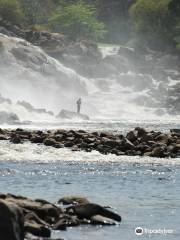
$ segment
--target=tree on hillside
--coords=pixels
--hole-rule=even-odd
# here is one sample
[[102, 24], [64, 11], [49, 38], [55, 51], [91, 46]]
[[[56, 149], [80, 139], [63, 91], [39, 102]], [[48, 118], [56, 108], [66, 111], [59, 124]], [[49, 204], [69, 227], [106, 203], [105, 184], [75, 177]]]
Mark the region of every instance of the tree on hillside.
[[[131, 27], [129, 21], [129, 15], [128, 10], [131, 5], [136, 1], [134, 0], [110, 0], [112, 1], [106, 0], [93, 0], [93, 3], [95, 3], [97, 8], [98, 15], [98, 19], [99, 19], [104, 22], [107, 27], [107, 32], [106, 37], [105, 35], [107, 41], [115, 43], [121, 43], [121, 44], [125, 43], [129, 40], [131, 32]], [[92, 0], [85, 0], [88, 2], [92, 2]]]
[[89, 39], [98, 40], [102, 38], [105, 32], [105, 27], [103, 23], [97, 20], [96, 15], [96, 9], [94, 6], [87, 4], [82, 1], [77, 2], [69, 5], [65, 4], [60, 6], [59, 7], [55, 12], [50, 19], [50, 25], [53, 30], [61, 32], [65, 34], [74, 40], [79, 39], [85, 38]]
[[21, 21], [23, 17], [23, 14], [21, 9], [20, 2], [17, 0], [0, 0], [0, 19], [6, 20], [15, 24], [19, 24]]
[[168, 6], [169, 6], [170, 0], [137, 0], [137, 1], [130, 9], [130, 14], [135, 30], [139, 36], [144, 38], [147, 43], [152, 47], [163, 48], [172, 44], [173, 44], [173, 40], [172, 42], [173, 37], [172, 26], [173, 22], [172, 19]]
[[59, 4], [59, 0], [19, 0], [21, 1], [21, 5], [25, 16], [25, 23], [28, 25], [32, 26], [38, 24], [47, 24], [48, 20], [49, 17], [55, 9]]
[[180, 18], [180, 1], [178, 0], [171, 0], [168, 7], [169, 7], [169, 9], [174, 16], [176, 19], [177, 17]]
[[171, 0], [171, 3], [170, 1], [168, 8], [169, 6], [170, 13], [173, 20], [173, 24], [172, 26], [174, 35], [173, 33], [173, 36], [176, 43], [177, 48], [180, 49], [180, 1], [178, 0]]

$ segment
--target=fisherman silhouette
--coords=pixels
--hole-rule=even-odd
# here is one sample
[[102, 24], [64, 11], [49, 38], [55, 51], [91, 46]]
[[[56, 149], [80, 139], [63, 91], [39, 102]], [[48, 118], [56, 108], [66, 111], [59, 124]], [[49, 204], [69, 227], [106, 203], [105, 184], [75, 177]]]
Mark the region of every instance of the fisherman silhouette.
[[81, 98], [79, 98], [76, 103], [77, 105], [77, 114], [80, 114], [81, 105], [82, 103]]

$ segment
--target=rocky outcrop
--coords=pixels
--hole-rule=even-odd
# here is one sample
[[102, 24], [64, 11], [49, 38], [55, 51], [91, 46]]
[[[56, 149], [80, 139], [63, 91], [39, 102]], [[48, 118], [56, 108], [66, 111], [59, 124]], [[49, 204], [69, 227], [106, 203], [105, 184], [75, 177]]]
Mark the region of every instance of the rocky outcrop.
[[0, 235], [1, 239], [8, 240], [24, 240], [24, 218], [22, 209], [20, 208], [15, 204], [4, 200], [4, 196], [1, 198], [0, 196]]
[[56, 118], [67, 119], [76, 119], [85, 120], [89, 120], [89, 117], [87, 115], [83, 114], [70, 111], [66, 110], [62, 109], [64, 110], [59, 111], [61, 112], [56, 116]]
[[[2, 239], [11, 240], [24, 240], [24, 238], [27, 240], [41, 240], [50, 239], [51, 235], [51, 230], [66, 230], [67, 227], [74, 226], [78, 226], [81, 224], [90, 224], [109, 225], [113, 225], [121, 221], [121, 217], [117, 214], [97, 204], [89, 203], [88, 199], [86, 203], [77, 202], [69, 202], [70, 205], [65, 208], [61, 208], [60, 206], [53, 204], [43, 199], [37, 199], [33, 200], [28, 198], [11, 194], [0, 194], [0, 230]], [[87, 199], [85, 198], [77, 196], [73, 198], [80, 199]], [[69, 196], [60, 199], [72, 199], [72, 196], [68, 197]]]
[[9, 36], [22, 38], [34, 45], [40, 46], [47, 54], [55, 58], [66, 65], [66, 66], [70, 67], [75, 70], [80, 74], [85, 76], [89, 76], [93, 74], [93, 69], [96, 65], [102, 58], [102, 56], [96, 44], [92, 42], [84, 40], [75, 42], [70, 41], [67, 37], [62, 34], [58, 33], [53, 33], [46, 31], [38, 31], [34, 29], [23, 29], [17, 26], [15, 26], [5, 21], [0, 21], [0, 33], [2, 33]]
[[116, 134], [101, 132], [88, 132], [81, 130], [73, 131], [75, 130], [65, 130], [61, 129], [57, 130], [39, 131], [33, 131], [20, 129], [12, 130], [5, 130], [1, 129], [0, 134], [0, 140], [8, 140], [15, 144], [22, 143], [28, 141], [34, 143], [38, 143], [43, 144], [50, 147], [58, 148], [62, 148], [66, 147], [74, 151], [79, 151], [81, 150], [89, 152], [94, 150], [99, 152], [103, 154], [114, 154], [118, 156], [122, 156], [126, 155], [131, 156], [143, 156], [158, 157], [162, 158], [169, 157], [174, 158], [180, 156], [180, 129], [172, 129], [167, 133], [152, 131], [148, 131], [145, 129], [138, 127], [133, 130], [128, 132], [126, 135]]

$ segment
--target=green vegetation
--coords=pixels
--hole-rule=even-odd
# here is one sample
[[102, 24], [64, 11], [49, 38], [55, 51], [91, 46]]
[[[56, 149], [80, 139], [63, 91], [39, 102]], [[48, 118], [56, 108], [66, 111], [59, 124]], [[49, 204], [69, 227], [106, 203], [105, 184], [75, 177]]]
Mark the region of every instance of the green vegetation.
[[18, 24], [26, 28], [31, 27], [38, 29], [36, 30], [46, 29], [63, 33], [73, 40], [80, 39], [91, 39], [96, 41], [100, 41], [112, 44], [127, 44], [141, 48], [145, 46], [159, 50], [176, 49], [180, 49], [180, 0], [111, 0], [113, 1], [105, 0], [0, 0], [0, 18], [8, 21], [14, 24]]
[[174, 9], [174, 13], [172, 9], [171, 10], [171, 5], [173, 1], [169, 0], [158, 0], [160, 1], [154, 0], [138, 0], [129, 10], [130, 14], [134, 27], [135, 33], [140, 37], [138, 38], [144, 40], [145, 44], [153, 48], [165, 50], [168, 47], [172, 48], [176, 44], [178, 39], [176, 35], [178, 28], [178, 17], [176, 17], [175, 11], [177, 10], [173, 4]]
[[96, 40], [102, 39], [105, 33], [105, 27], [103, 23], [97, 20], [96, 15], [96, 10], [94, 6], [83, 3], [85, 2], [80, 1], [78, 2], [70, 5], [60, 6], [55, 12], [50, 20], [50, 25], [53, 30], [62, 32], [67, 35], [72, 39], [74, 40], [76, 39], [80, 39], [84, 38]]
[[0, 0], [0, 18], [14, 23], [15, 24], [17, 24], [21, 22], [23, 18], [23, 11], [22, 13], [20, 2], [17, 0]]

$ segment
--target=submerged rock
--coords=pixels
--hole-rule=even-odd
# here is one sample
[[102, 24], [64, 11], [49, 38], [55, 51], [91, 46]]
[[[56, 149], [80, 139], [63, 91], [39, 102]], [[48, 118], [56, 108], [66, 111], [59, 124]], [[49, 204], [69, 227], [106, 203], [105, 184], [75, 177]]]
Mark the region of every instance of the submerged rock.
[[76, 119], [74, 118], [84, 120], [89, 120], [89, 117], [88, 116], [84, 114], [80, 114], [79, 112], [79, 114], [75, 112], [66, 110], [63, 109], [56, 117], [56, 118], [69, 119]]

